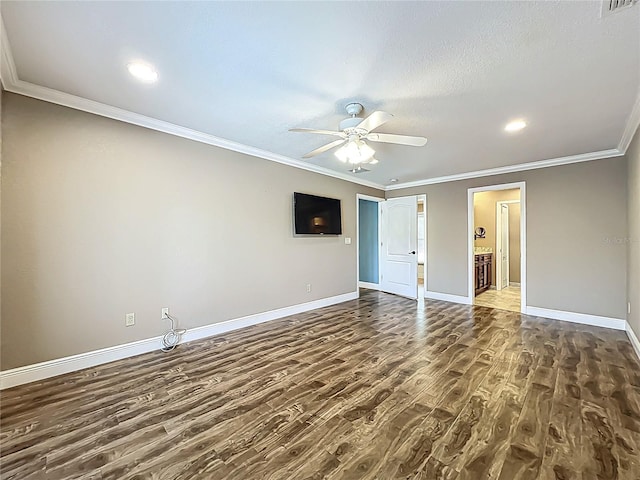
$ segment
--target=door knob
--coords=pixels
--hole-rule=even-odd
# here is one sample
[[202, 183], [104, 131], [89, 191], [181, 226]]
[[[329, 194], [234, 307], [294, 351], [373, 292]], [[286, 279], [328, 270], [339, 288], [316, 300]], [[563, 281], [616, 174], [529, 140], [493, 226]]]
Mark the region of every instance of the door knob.
[[416, 251], [411, 251], [410, 254], [416, 254]]

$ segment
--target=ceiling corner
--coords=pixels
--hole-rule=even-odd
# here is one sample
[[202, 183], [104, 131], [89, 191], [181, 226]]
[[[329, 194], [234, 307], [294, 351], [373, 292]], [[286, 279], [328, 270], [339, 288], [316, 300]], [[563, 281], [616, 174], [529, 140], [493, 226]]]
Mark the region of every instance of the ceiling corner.
[[626, 154], [626, 152], [640, 124], [640, 87], [634, 105], [627, 121], [623, 134], [619, 143], [618, 148], [622, 155]]
[[9, 90], [14, 87], [18, 80], [14, 61], [2, 15], [0, 13], [0, 80], [5, 90]]

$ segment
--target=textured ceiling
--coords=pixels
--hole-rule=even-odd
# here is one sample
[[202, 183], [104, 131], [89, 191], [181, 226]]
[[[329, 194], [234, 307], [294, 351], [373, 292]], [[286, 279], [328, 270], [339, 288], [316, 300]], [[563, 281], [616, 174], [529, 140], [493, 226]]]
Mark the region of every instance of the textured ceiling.
[[[2, 2], [1, 9], [18, 79], [296, 159], [328, 141], [332, 137], [287, 132], [292, 126], [335, 130], [345, 114], [343, 105], [354, 100], [364, 104], [366, 111], [383, 110], [396, 116], [377, 131], [429, 137], [429, 144], [420, 148], [372, 143], [380, 163], [359, 177], [387, 186], [391, 177], [405, 182], [617, 148], [638, 94], [640, 82], [640, 6], [601, 19], [599, 2], [211, 2]], [[129, 76], [125, 64], [139, 58], [156, 66], [161, 79], [154, 85], [142, 85]], [[331, 151], [308, 162], [345, 173], [346, 169]], [[528, 119], [528, 128], [517, 134], [504, 133], [504, 123], [519, 116]]]

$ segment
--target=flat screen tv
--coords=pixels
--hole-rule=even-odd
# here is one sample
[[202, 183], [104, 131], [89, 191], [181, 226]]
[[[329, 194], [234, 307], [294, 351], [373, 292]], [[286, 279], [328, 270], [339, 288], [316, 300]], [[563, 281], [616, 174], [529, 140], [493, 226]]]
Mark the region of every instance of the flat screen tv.
[[294, 235], [339, 235], [342, 233], [341, 224], [341, 204], [339, 199], [335, 199], [294, 192]]

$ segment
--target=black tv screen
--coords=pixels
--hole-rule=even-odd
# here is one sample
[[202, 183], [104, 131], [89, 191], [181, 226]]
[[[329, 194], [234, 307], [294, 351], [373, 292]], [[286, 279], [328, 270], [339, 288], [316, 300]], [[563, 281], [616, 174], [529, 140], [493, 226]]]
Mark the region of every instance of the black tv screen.
[[294, 235], [339, 235], [342, 233], [341, 226], [341, 207], [340, 200], [295, 192], [294, 195]]

